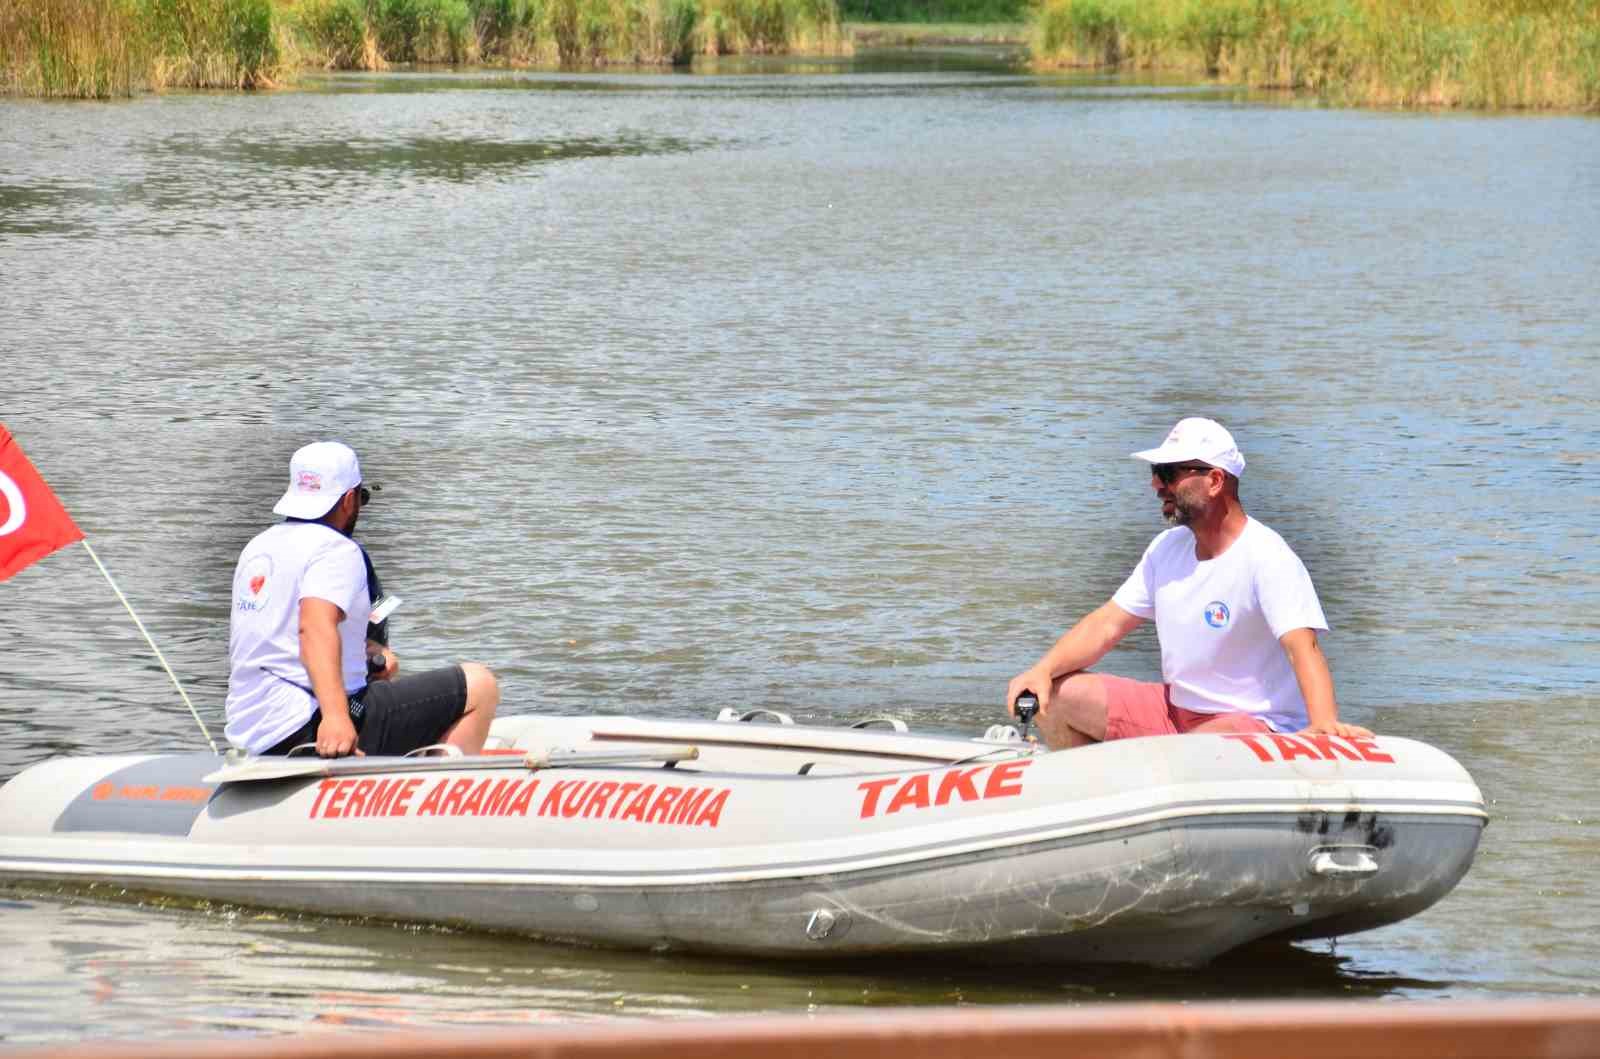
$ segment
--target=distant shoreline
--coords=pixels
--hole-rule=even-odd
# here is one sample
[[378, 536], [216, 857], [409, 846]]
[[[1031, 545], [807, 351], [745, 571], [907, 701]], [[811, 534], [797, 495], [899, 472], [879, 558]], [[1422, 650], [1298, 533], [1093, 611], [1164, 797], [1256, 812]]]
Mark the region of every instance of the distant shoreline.
[[[1600, 113], [1600, 0], [1123, 0], [1038, 0], [1025, 21], [842, 21], [839, 0], [555, 0], [523, 4], [494, 0], [188, 0], [180, 5], [154, 0], [14, 0], [0, 8], [0, 95], [108, 99], [170, 88], [267, 89], [316, 70], [384, 70], [392, 64], [575, 69], [641, 66], [687, 66], [700, 56], [759, 54], [846, 55], [858, 48], [982, 47], [1012, 49], [1035, 70], [1166, 71], [1217, 83], [1303, 94], [1333, 105]], [[1008, 17], [1013, 6], [983, 7], [986, 17]]]
[[849, 53], [836, 0], [359, 0], [12, 0], [0, 6], [0, 94], [64, 98], [114, 98], [170, 88], [267, 90], [310, 70], [380, 71], [394, 64], [525, 67], [685, 66], [704, 55], [787, 54], [827, 55]]
[[1600, 0], [1293, 0], [1042, 0], [1033, 21], [1032, 56], [1037, 69], [1076, 68], [1174, 70], [1254, 88], [1301, 91], [1338, 105], [1444, 108], [1600, 111]]
[[1029, 26], [1022, 22], [972, 23], [939, 22], [935, 23], [850, 21], [844, 24], [844, 33], [857, 47], [893, 49], [897, 48], [992, 45], [1026, 48], [1029, 38]]

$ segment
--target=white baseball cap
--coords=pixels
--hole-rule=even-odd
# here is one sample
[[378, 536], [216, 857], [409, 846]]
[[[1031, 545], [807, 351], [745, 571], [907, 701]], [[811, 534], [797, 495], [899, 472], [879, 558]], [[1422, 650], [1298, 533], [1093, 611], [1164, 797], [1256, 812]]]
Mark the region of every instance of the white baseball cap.
[[356, 454], [350, 447], [338, 442], [317, 442], [303, 446], [293, 454], [290, 464], [290, 480], [288, 488], [273, 509], [274, 513], [294, 518], [317, 519], [327, 514], [345, 493], [361, 484], [362, 478]]
[[1199, 417], [1181, 419], [1172, 429], [1159, 447], [1130, 454], [1133, 458], [1145, 460], [1152, 464], [1165, 464], [1195, 461], [1221, 469], [1237, 477], [1241, 476], [1247, 463], [1230, 433], [1214, 420]]

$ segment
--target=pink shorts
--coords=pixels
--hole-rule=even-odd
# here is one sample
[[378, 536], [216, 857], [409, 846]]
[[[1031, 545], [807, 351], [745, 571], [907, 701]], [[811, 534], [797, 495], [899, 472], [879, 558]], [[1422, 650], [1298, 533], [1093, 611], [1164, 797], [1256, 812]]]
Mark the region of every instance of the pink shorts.
[[1260, 718], [1244, 712], [1210, 713], [1193, 711], [1172, 705], [1169, 686], [1162, 683], [1143, 682], [1107, 674], [1089, 673], [1100, 680], [1106, 699], [1106, 740], [1144, 736], [1178, 734], [1198, 731], [1212, 733], [1272, 731], [1270, 726]]

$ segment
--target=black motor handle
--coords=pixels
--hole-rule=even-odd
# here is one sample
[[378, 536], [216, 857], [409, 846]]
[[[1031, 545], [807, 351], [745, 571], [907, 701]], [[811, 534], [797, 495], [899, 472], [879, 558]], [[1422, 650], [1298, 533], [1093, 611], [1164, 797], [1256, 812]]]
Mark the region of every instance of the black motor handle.
[[1031, 722], [1038, 711], [1039, 705], [1036, 695], [1030, 691], [1021, 692], [1015, 701], [1015, 714], [1018, 720], [1025, 726]]

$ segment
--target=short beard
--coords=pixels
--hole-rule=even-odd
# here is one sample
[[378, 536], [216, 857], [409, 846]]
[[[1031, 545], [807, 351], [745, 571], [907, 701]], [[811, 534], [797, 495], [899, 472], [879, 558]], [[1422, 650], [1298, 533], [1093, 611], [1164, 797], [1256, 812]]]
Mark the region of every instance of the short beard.
[[1173, 498], [1173, 509], [1171, 513], [1162, 515], [1166, 522], [1174, 527], [1191, 525], [1204, 510], [1204, 504], [1186, 500], [1174, 491]]

